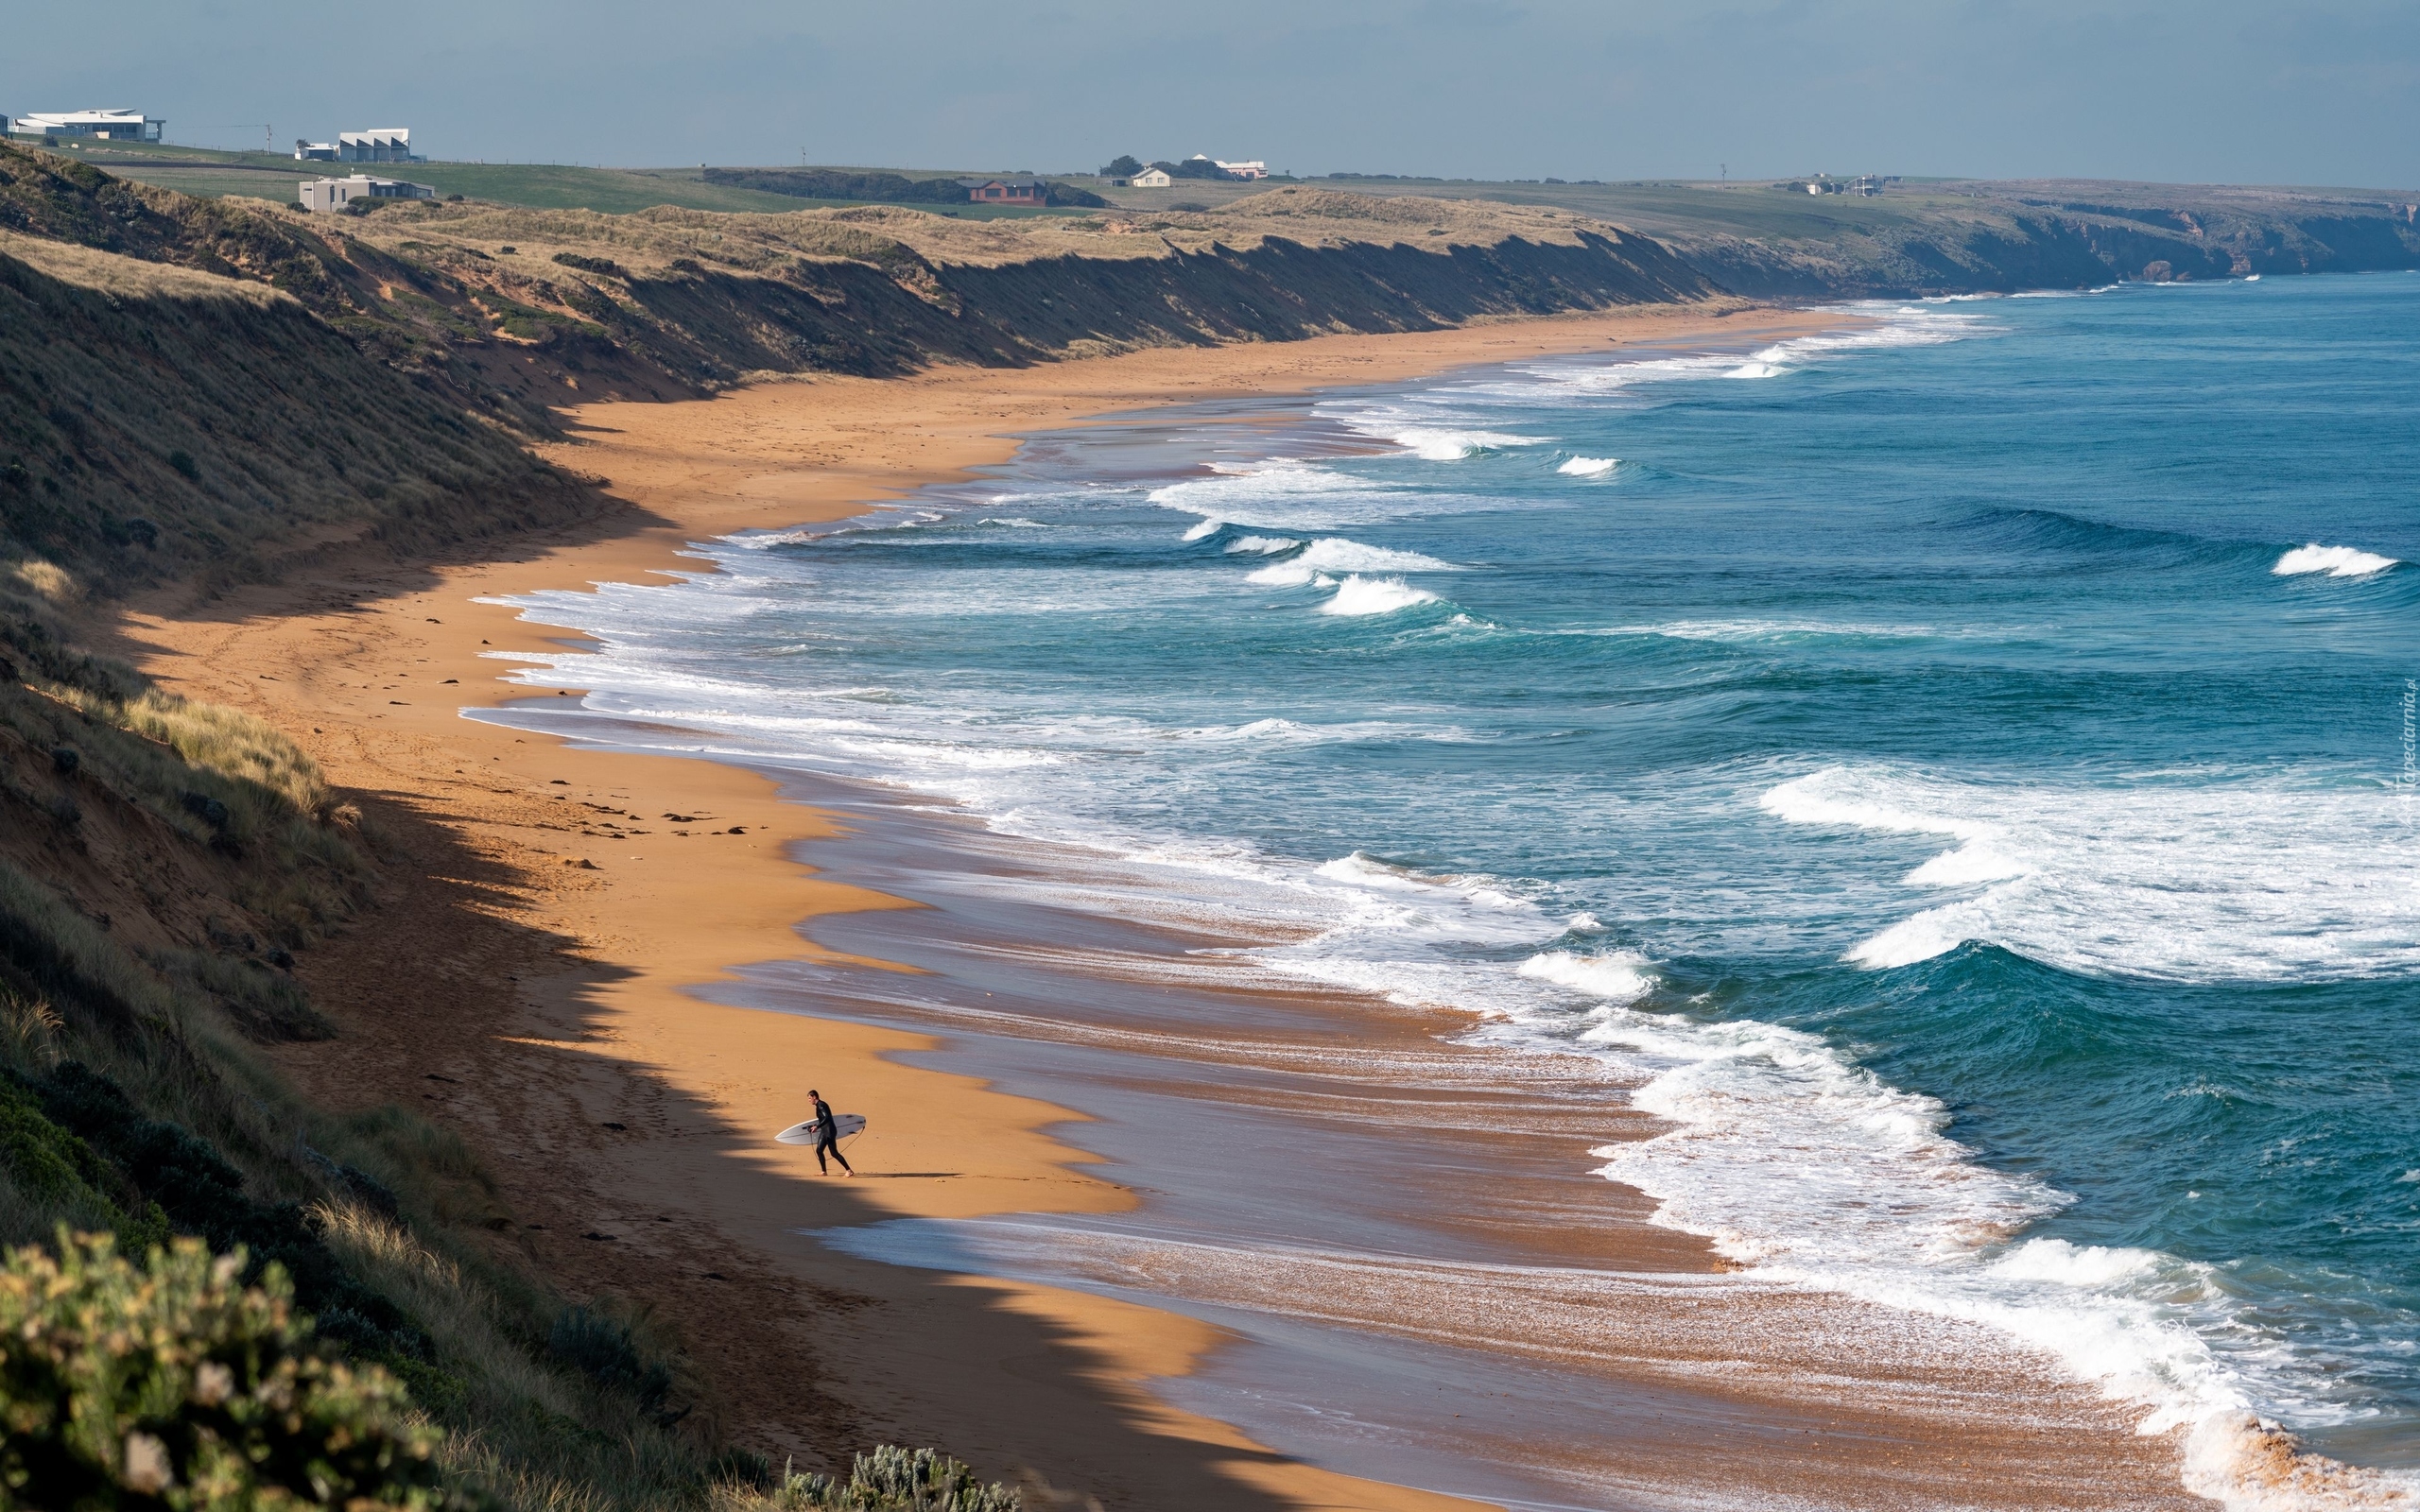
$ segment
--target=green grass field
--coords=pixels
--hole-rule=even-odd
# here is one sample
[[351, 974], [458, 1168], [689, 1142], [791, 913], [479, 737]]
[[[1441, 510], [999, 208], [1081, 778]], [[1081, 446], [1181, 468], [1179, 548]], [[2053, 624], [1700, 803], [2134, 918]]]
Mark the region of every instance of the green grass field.
[[[69, 152], [112, 173], [199, 197], [243, 195], [289, 204], [302, 179], [369, 170], [426, 184], [441, 194], [532, 209], [583, 209], [618, 215], [663, 204], [709, 211], [777, 213], [856, 202], [807, 199], [703, 180], [700, 168], [617, 168], [574, 165], [444, 163], [361, 166], [300, 163], [282, 153], [221, 151], [171, 145], [94, 144]], [[1912, 182], [1898, 184], [1881, 198], [1813, 197], [1755, 183], [1647, 181], [1593, 184], [1346, 177], [1290, 181], [1381, 197], [1416, 196], [1551, 206], [1633, 227], [1646, 233], [1728, 233], [1758, 238], [1817, 239], [1956, 214], [1974, 202]], [[1183, 180], [1163, 191], [1122, 188], [1085, 173], [1050, 176], [1100, 194], [1120, 207], [1143, 211], [1219, 207], [1276, 184]], [[1075, 214], [967, 204], [948, 212], [969, 220]], [[922, 178], [933, 170], [881, 169]]]
[[[660, 205], [720, 212], [781, 213], [853, 202], [807, 199], [703, 181], [696, 168], [624, 169], [570, 165], [432, 163], [403, 164], [344, 164], [299, 162], [286, 155], [259, 152], [225, 152], [169, 145], [99, 144], [62, 151], [113, 174], [199, 197], [248, 196], [290, 204], [302, 179], [365, 172], [424, 183], [443, 194], [532, 209], [582, 209], [620, 215]], [[962, 218], [985, 219], [1070, 213], [970, 205], [947, 208]]]
[[[1299, 180], [1303, 185], [1371, 196], [1473, 199], [1564, 209], [1646, 232], [1730, 233], [1754, 237], [1816, 238], [1925, 219], [1969, 202], [1933, 193], [1923, 183], [1895, 184], [1882, 197], [1812, 196], [1758, 182], [1728, 185], [1662, 180], [1591, 184], [1423, 179], [1320, 178]], [[1136, 190], [1086, 177], [1070, 176], [1068, 182], [1101, 194], [1123, 207], [1156, 212], [1191, 204], [1215, 209], [1282, 180], [1252, 184], [1184, 180], [1165, 189]]]

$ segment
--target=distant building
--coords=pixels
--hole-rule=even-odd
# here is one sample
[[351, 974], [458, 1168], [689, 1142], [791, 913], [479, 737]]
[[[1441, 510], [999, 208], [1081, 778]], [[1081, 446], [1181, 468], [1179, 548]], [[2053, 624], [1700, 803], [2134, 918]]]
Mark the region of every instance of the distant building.
[[161, 142], [164, 136], [164, 119], [147, 117], [138, 111], [123, 109], [99, 109], [67, 112], [37, 113], [0, 118], [5, 121], [8, 134], [43, 137], [47, 140], [85, 137], [122, 141]]
[[411, 152], [409, 129], [373, 129], [370, 130], [339, 133], [335, 161], [349, 163], [410, 163], [426, 161]]
[[306, 210], [317, 213], [341, 210], [357, 199], [434, 199], [435, 189], [412, 182], [356, 174], [345, 179], [329, 178], [300, 182], [299, 200]]
[[1128, 183], [1133, 188], [1168, 188], [1173, 181], [1169, 174], [1164, 170], [1156, 167], [1149, 167], [1130, 178]]
[[296, 139], [294, 157], [297, 161], [339, 162], [339, 148], [337, 143], [312, 143], [302, 139]]
[[1236, 177], [1248, 180], [1263, 179], [1269, 176], [1265, 162], [1257, 160], [1243, 162], [1229, 162], [1222, 160], [1214, 160], [1219, 168]]
[[1817, 196], [1834, 194], [1878, 198], [1883, 192], [1883, 185], [1899, 180], [1898, 176], [1863, 175], [1852, 180], [1835, 180], [1824, 174], [1818, 174], [1804, 185], [1806, 193]]
[[963, 178], [957, 182], [968, 191], [971, 202], [1038, 207], [1046, 203], [1046, 185], [1039, 178], [1019, 178], [999, 179]]

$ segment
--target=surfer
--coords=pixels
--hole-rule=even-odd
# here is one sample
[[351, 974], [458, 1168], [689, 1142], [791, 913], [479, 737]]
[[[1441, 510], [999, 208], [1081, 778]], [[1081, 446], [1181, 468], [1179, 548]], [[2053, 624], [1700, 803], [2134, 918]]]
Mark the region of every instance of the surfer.
[[826, 1153], [838, 1161], [849, 1176], [854, 1177], [854, 1169], [838, 1150], [837, 1124], [834, 1113], [816, 1090], [810, 1089], [810, 1097], [813, 1103], [816, 1138], [814, 1146], [820, 1171], [828, 1174], [828, 1166], [825, 1162]]

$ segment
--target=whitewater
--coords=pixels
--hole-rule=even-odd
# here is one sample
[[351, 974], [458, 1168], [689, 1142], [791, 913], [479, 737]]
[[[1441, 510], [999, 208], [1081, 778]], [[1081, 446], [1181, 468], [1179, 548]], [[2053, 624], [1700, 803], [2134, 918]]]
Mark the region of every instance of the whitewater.
[[[697, 733], [670, 748], [783, 762], [972, 811], [998, 832], [1081, 845], [1151, 870], [1173, 916], [1233, 925], [1235, 969], [1472, 1015], [1472, 1045], [1597, 1059], [1663, 1132], [1594, 1151], [1591, 1166], [1759, 1279], [1987, 1325], [2042, 1349], [2187, 1445], [2190, 1487], [2239, 1507], [2409, 1505], [2420, 1488], [2420, 802], [2397, 764], [2404, 679], [2420, 676], [2419, 354], [2388, 335], [2420, 313], [2410, 281], [2338, 277], [1996, 301], [1884, 301], [1845, 311], [1841, 331], [1759, 348], [1547, 359], [1317, 401], [1253, 455], [1171, 429], [1160, 477], [1086, 477], [1080, 449], [845, 524], [700, 544], [713, 569], [677, 585], [518, 599], [532, 618], [583, 629], [603, 650], [527, 666], [528, 684], [589, 689], [580, 716]], [[2271, 1434], [2299, 1437], [2312, 1472], [2287, 1487], [2255, 1474]]]

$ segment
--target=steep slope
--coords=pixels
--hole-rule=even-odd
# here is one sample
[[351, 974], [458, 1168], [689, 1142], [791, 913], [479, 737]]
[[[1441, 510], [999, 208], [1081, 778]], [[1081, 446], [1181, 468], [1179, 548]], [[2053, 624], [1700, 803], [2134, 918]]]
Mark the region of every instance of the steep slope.
[[13, 556], [40, 558], [99, 588], [125, 588], [170, 577], [237, 578], [265, 573], [292, 553], [358, 537], [415, 547], [569, 517], [596, 506], [577, 481], [533, 460], [514, 438], [393, 366], [366, 358], [349, 338], [290, 297], [260, 284], [0, 233], [0, 532]]
[[1759, 298], [1898, 296], [2089, 286], [2122, 281], [2169, 282], [2274, 274], [2383, 270], [2420, 266], [2420, 237], [2404, 205], [2266, 194], [2235, 196], [2151, 185], [2075, 184], [2054, 198], [2038, 186], [1993, 186], [1964, 205], [1927, 202], [1918, 215], [1838, 218], [1824, 234], [1741, 234], [1720, 231], [1666, 231], [1675, 251], [1728, 289]]
[[[1343, 178], [1340, 184], [1363, 198], [1443, 197], [1524, 206], [1552, 206], [1651, 236], [1727, 289], [1755, 298], [1812, 299], [1984, 292], [2100, 284], [2111, 282], [2420, 267], [2420, 193], [2078, 180], [1889, 180], [1876, 196], [1808, 195], [1804, 182], [1457, 183], [1440, 180]], [[1118, 197], [1141, 201], [1167, 194], [1155, 191]]]
[[567, 518], [599, 506], [591, 489], [527, 458], [523, 443], [556, 432], [555, 405], [570, 400], [692, 398], [758, 375], [824, 370], [886, 377], [939, 363], [1006, 366], [1146, 347], [1434, 328], [1474, 319], [1717, 297], [1713, 284], [1654, 243], [1556, 212], [1284, 189], [1217, 215], [976, 222], [886, 206], [764, 215], [655, 209], [628, 216], [414, 201], [333, 217], [236, 198], [203, 200], [121, 180], [56, 155], [0, 147], [0, 557], [39, 559], [110, 590], [182, 576], [245, 576], [337, 540], [425, 545]]

